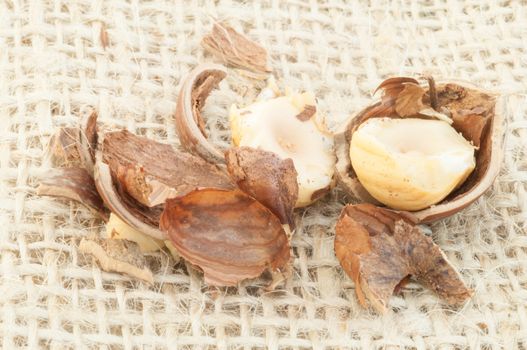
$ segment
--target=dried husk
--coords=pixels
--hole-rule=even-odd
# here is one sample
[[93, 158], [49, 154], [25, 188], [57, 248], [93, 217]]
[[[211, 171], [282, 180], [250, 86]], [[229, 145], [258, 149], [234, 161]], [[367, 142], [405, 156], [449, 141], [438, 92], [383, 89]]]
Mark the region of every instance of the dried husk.
[[81, 123], [79, 131], [78, 141], [78, 145], [80, 153], [80, 157], [83, 165], [91, 175], [93, 173], [95, 157], [95, 150], [97, 146], [98, 133], [97, 124], [98, 114], [94, 111], [91, 113], [86, 115], [81, 119]]
[[44, 177], [40, 180], [40, 184], [37, 190], [37, 195], [46, 196], [60, 197], [76, 201], [84, 205], [99, 216], [105, 221], [108, 221], [109, 215], [108, 211], [104, 206], [103, 202], [97, 191], [94, 181], [88, 171], [83, 168], [72, 167], [70, 168], [58, 168], [49, 170]]
[[80, 147], [78, 141], [79, 129], [72, 127], [65, 127], [63, 128], [59, 128], [52, 136], [49, 142], [47, 151], [52, 163], [56, 167], [78, 167], [82, 166], [82, 161], [80, 153]]
[[212, 31], [202, 39], [202, 46], [225, 63], [225, 64], [251, 71], [258, 74], [260, 78], [264, 79], [271, 70], [268, 65], [267, 59], [268, 57], [266, 50], [261, 46], [249, 39], [244, 35], [235, 31], [232, 27], [225, 23], [216, 22], [213, 26]]
[[48, 147], [48, 154], [51, 158], [52, 164], [56, 167], [81, 167], [86, 169], [89, 174], [93, 174], [93, 169], [94, 153], [97, 141], [97, 113], [94, 112], [82, 118], [80, 127], [70, 127], [60, 128], [51, 138]]
[[147, 264], [145, 257], [139, 249], [138, 245], [134, 242], [123, 240], [103, 239], [95, 237], [81, 239], [79, 247], [79, 252], [92, 255], [98, 263], [102, 270], [109, 272], [115, 272], [133, 277], [144, 281], [150, 284], [154, 284], [153, 275]]
[[201, 110], [209, 94], [219, 83], [226, 75], [226, 71], [224, 67], [220, 65], [208, 64], [202, 64], [190, 72], [183, 82], [178, 97], [175, 115], [176, 130], [182, 145], [186, 150], [193, 154], [201, 157], [207, 161], [213, 163], [224, 163], [223, 151], [221, 151], [207, 139], [204, 127], [205, 124], [201, 115]]
[[[425, 223], [434, 221], [451, 215], [461, 210], [469, 205], [482, 195], [492, 184], [499, 172], [502, 158], [504, 133], [504, 100], [501, 96], [479, 88], [469, 83], [457, 81], [447, 81], [436, 84], [439, 107], [451, 113], [453, 121], [452, 126], [466, 138], [479, 148], [476, 153], [476, 168], [465, 182], [445, 199], [438, 204], [422, 210], [411, 213], [417, 221]], [[379, 205], [360, 183], [353, 170], [349, 156], [349, 151], [351, 136], [358, 126], [370, 118], [383, 117], [390, 117], [397, 118], [401, 117], [395, 109], [395, 100], [387, 97], [386, 91], [382, 101], [375, 103], [361, 111], [349, 122], [344, 131], [336, 135], [335, 140], [336, 158], [337, 156], [336, 173], [337, 181], [342, 188], [351, 195], [361, 201]], [[395, 96], [402, 91], [400, 82], [390, 79], [387, 84], [391, 95]], [[429, 103], [428, 89], [424, 88], [423, 104]]]
[[305, 104], [304, 109], [295, 117], [302, 121], [307, 121], [311, 119], [316, 113], [316, 106], [310, 105], [306, 105]]
[[248, 147], [233, 147], [225, 153], [227, 168], [231, 177], [241, 190], [253, 197], [272, 211], [280, 220], [282, 224], [288, 224], [292, 229], [294, 226], [293, 212], [298, 196], [298, 191], [297, 174], [292, 159], [283, 159], [276, 155], [275, 153]]
[[206, 188], [193, 191], [184, 196], [167, 200], [160, 224], [161, 229], [167, 234], [178, 252], [184, 259], [197, 266], [204, 272], [205, 283], [221, 286], [232, 286], [243, 280], [260, 276], [266, 269], [279, 270], [289, 261], [290, 249], [287, 236], [278, 218], [267, 208], [251, 197], [238, 190], [229, 190]]
[[335, 248], [336, 255], [346, 273], [353, 279], [358, 300], [363, 306], [367, 305], [366, 298], [378, 312], [383, 313], [387, 310], [388, 301], [393, 292], [407, 282], [410, 276], [434, 291], [448, 303], [454, 305], [463, 304], [470, 296], [472, 291], [466, 287], [456, 269], [452, 266], [438, 246], [416, 226], [411, 216], [364, 203], [357, 205], [348, 205], [343, 209], [336, 226]]

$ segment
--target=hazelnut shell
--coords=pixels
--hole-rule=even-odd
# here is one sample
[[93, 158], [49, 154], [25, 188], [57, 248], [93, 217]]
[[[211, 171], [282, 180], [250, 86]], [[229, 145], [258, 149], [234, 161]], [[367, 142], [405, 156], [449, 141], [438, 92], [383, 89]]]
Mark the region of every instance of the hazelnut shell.
[[225, 77], [227, 73], [223, 66], [214, 64], [203, 64], [198, 66], [190, 72], [183, 82], [178, 96], [175, 117], [176, 130], [182, 145], [188, 152], [201, 157], [209, 162], [222, 164], [225, 162], [223, 152], [208, 140], [205, 131], [205, 124], [201, 114], [201, 110], [209, 94]]
[[[456, 80], [437, 82], [437, 89], [440, 106], [448, 109], [452, 115], [454, 122], [452, 126], [466, 138], [479, 148], [476, 152], [476, 168], [466, 181], [446, 198], [440, 202], [428, 208], [410, 213], [418, 223], [427, 223], [447, 217], [456, 213], [468, 206], [481, 196], [492, 184], [499, 172], [503, 154], [505, 109], [505, 102], [503, 97], [495, 93], [484, 90], [470, 83]], [[346, 126], [345, 130], [335, 135], [336, 171], [336, 180], [340, 187], [353, 197], [363, 202], [381, 205], [378, 201], [374, 199], [360, 183], [352, 167], [349, 155], [350, 142], [353, 133], [361, 123], [372, 117], [387, 117], [400, 118], [394, 113], [390, 115], [371, 112], [382, 103], [377, 101], [355, 115]], [[424, 98], [428, 98], [428, 89], [423, 86], [427, 93]]]

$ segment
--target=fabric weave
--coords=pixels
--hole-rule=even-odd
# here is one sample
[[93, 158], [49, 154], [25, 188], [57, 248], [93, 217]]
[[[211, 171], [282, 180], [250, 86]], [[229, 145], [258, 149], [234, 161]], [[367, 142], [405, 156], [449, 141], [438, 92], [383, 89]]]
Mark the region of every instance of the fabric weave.
[[[523, 1], [482, 0], [360, 1], [329, 0], [244, 2], [225, 1], [9, 0], [0, 4], [0, 347], [103, 348], [291, 348], [331, 349], [396, 347], [405, 348], [527, 348], [527, 150], [527, 3]], [[183, 263], [172, 266], [166, 254], [156, 253], [148, 258], [156, 275], [153, 288], [121, 275], [103, 272], [77, 249], [81, 238], [104, 229], [91, 213], [78, 205], [35, 195], [35, 186], [52, 165], [45, 155], [46, 143], [56, 127], [77, 125], [81, 114], [95, 108], [102, 122], [175, 145], [179, 144], [172, 119], [180, 80], [196, 64], [215, 60], [200, 47], [200, 38], [211, 28], [213, 19], [225, 20], [268, 49], [276, 77], [291, 88], [314, 91], [319, 99], [319, 109], [334, 130], [371, 101], [373, 89], [387, 76], [429, 73], [437, 77], [463, 79], [507, 95], [508, 129], [502, 173], [486, 195], [461, 213], [432, 225], [433, 237], [475, 291], [473, 299], [461, 309], [450, 309], [431, 292], [412, 282], [390, 301], [391, 311], [383, 317], [358, 306], [352, 281], [342, 272], [333, 252], [334, 223], [346, 199], [338, 190], [298, 214], [301, 219], [292, 241], [294, 249], [293, 275], [275, 292], [264, 292], [262, 280], [249, 281], [238, 288], [207, 288], [198, 272], [187, 270]], [[219, 145], [229, 145], [227, 117], [231, 103], [246, 104], [262, 85], [243, 78], [235, 69], [208, 100], [203, 113], [212, 139]], [[104, 24], [109, 41], [105, 49], [101, 42], [101, 28]]]

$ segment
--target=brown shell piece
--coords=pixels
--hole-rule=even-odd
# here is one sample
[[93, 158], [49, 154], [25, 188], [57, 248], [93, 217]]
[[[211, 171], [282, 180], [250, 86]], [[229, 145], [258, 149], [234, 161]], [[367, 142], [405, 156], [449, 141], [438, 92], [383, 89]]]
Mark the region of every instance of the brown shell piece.
[[226, 75], [226, 71], [224, 67], [220, 65], [208, 64], [202, 64], [190, 72], [183, 82], [178, 97], [175, 116], [176, 130], [183, 147], [188, 151], [203, 158], [207, 161], [213, 163], [224, 163], [223, 153], [214, 146], [206, 137], [201, 111], [206, 99], [210, 93]]
[[181, 256], [185, 259], [203, 270], [206, 283], [222, 286], [232, 286], [245, 279], [258, 277], [268, 268], [275, 270], [283, 268], [290, 258], [290, 248], [286, 234], [278, 218], [259, 202], [238, 190], [228, 190], [208, 188], [193, 191], [184, 196], [167, 200], [160, 222], [160, 228], [166, 233]]
[[244, 35], [237, 32], [230, 26], [225, 23], [215, 23], [211, 32], [202, 39], [202, 46], [224, 62], [225, 64], [263, 74], [269, 73], [271, 70], [268, 65], [267, 58], [267, 53], [265, 49], [253, 41], [249, 39]]
[[407, 280], [409, 275], [421, 283], [434, 291], [448, 303], [454, 305], [462, 304], [471, 296], [472, 291], [466, 287], [456, 269], [452, 266], [438, 246], [434, 244], [431, 238], [423, 234], [409, 216], [369, 204], [347, 205], [340, 216], [336, 227], [335, 248], [336, 255], [345, 271], [355, 282], [356, 293], [361, 305], [366, 306], [366, 298], [378, 312], [382, 313], [386, 312], [388, 300], [395, 290], [400, 288]]
[[404, 117], [415, 115], [419, 113], [424, 107], [422, 100], [425, 91], [420, 85], [411, 83], [404, 84], [404, 88], [401, 92], [397, 97], [395, 101], [395, 111], [399, 116]]
[[375, 91], [383, 90], [381, 102], [368, 110], [365, 116], [365, 120], [371, 117], [386, 116], [396, 116], [405, 117], [418, 114], [424, 107], [422, 100], [425, 93], [425, 90], [419, 85], [418, 81], [412, 78], [404, 77], [396, 77], [387, 79], [380, 84]]
[[50, 139], [48, 146], [48, 152], [53, 165], [57, 167], [68, 167], [81, 166], [82, 163], [78, 141], [79, 128], [66, 127], [64, 128], [60, 128]]
[[150, 208], [142, 205], [127, 194], [118, 183], [114, 184], [110, 169], [107, 163], [103, 163], [101, 151], [97, 151], [96, 156], [96, 160], [94, 168], [94, 178], [97, 190], [106, 206], [124, 222], [133, 228], [145, 234], [157, 239], [165, 239], [164, 233], [160, 231], [158, 227], [159, 219], [162, 209], [158, 207]]
[[[469, 205], [482, 195], [492, 184], [499, 172], [502, 158], [504, 133], [504, 98], [465, 82], [451, 81], [436, 84], [439, 108], [450, 111], [454, 122], [452, 126], [471, 142], [479, 148], [476, 153], [476, 168], [465, 182], [445, 199], [434, 206], [418, 211], [412, 212], [415, 220], [425, 223], [434, 221], [451, 215], [461, 210]], [[349, 156], [349, 149], [352, 135], [358, 126], [370, 118], [377, 117], [398, 117], [393, 106], [383, 105], [383, 102], [377, 102], [358, 113], [349, 123], [343, 132], [335, 136], [335, 150], [337, 159], [336, 168], [336, 178], [341, 187], [351, 195], [362, 201], [374, 204], [378, 204], [360, 183], [353, 169]], [[388, 84], [382, 83], [396, 92], [400, 84], [395, 80]], [[428, 91], [425, 87], [425, 95], [422, 99], [426, 101]], [[394, 79], [412, 79], [410, 78], [391, 78]]]
[[160, 143], [147, 138], [135, 135], [125, 130], [105, 133], [102, 145], [102, 154], [104, 163], [108, 164], [112, 174], [122, 187], [129, 195], [140, 203], [148, 207], [156, 206], [164, 203], [166, 199], [185, 194], [198, 187], [213, 187], [231, 189], [235, 187], [225, 172], [200, 158], [184, 152], [179, 151], [167, 144]]
[[98, 116], [97, 112], [94, 111], [88, 115], [84, 116], [81, 121], [81, 126], [79, 130], [78, 145], [80, 153], [80, 157], [83, 165], [92, 175], [93, 173], [94, 164], [95, 158], [95, 151], [97, 144], [98, 133], [97, 126], [97, 120]]
[[477, 107], [472, 109], [465, 109], [457, 110], [452, 114], [453, 126], [455, 129], [462, 133], [465, 138], [472, 141], [474, 145], [478, 148], [481, 146], [482, 138], [487, 135], [490, 118], [488, 110], [480, 106]]
[[90, 238], [83, 238], [80, 243], [79, 248], [79, 252], [92, 255], [98, 263], [102, 270], [109, 272], [115, 272], [128, 275], [135, 278], [142, 280], [150, 284], [154, 283], [152, 271], [148, 268], [145, 257], [141, 252], [138, 245], [134, 242], [118, 239], [102, 239], [94, 237]]
[[58, 168], [51, 169], [41, 181], [37, 191], [38, 195], [46, 196], [61, 197], [76, 201], [84, 205], [100, 216], [104, 221], [108, 221], [109, 214], [102, 201], [97, 191], [92, 177], [84, 168]]
[[394, 78], [389, 78], [385, 80], [376, 88], [375, 93], [380, 89], [384, 90], [383, 91], [383, 98], [393, 100], [404, 90], [405, 84], [420, 84], [416, 79], [408, 77], [392, 77]]
[[253, 197], [272, 211], [280, 220], [282, 224], [289, 224], [291, 228], [294, 227], [293, 210], [298, 197], [298, 191], [297, 174], [292, 159], [282, 159], [274, 153], [258, 149], [247, 147], [236, 147], [228, 150], [225, 155], [228, 170], [231, 177], [241, 190]]
[[303, 110], [297, 115], [295, 116], [301, 121], [308, 121], [312, 116], [316, 114], [316, 106], [310, 105], [305, 105]]

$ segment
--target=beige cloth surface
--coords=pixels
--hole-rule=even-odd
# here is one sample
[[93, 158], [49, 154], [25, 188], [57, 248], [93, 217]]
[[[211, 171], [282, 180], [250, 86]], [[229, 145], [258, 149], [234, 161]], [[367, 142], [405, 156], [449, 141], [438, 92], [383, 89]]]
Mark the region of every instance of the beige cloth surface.
[[[527, 348], [527, 192], [527, 117], [527, 4], [523, 1], [417, 1], [371, 2], [341, 1], [281, 1], [236, 3], [232, 1], [72, 1], [10, 0], [0, 2], [0, 342], [5, 350], [20, 346], [62, 348], [120, 347], [175, 348], [380, 348], [384, 346], [419, 348]], [[390, 301], [391, 310], [384, 317], [358, 306], [352, 281], [341, 271], [333, 252], [334, 222], [346, 199], [336, 190], [314, 206], [298, 212], [300, 223], [292, 241], [294, 249], [294, 274], [275, 292], [263, 291], [263, 281], [250, 281], [237, 288], [219, 289], [207, 288], [198, 272], [188, 272], [184, 264], [172, 266], [162, 253], [150, 257], [155, 274], [155, 284], [152, 288], [130, 278], [102, 271], [76, 249], [81, 238], [104, 228], [87, 210], [71, 203], [35, 196], [35, 185], [51, 165], [43, 156], [47, 141], [56, 127], [77, 125], [80, 113], [95, 107], [104, 122], [177, 145], [172, 116], [181, 78], [198, 63], [214, 61], [199, 45], [200, 38], [210, 29], [213, 18], [225, 20], [263, 44], [270, 53], [275, 74], [289, 87], [316, 91], [321, 110], [335, 129], [370, 101], [373, 88], [388, 75], [431, 73], [439, 77], [456, 77], [508, 95], [508, 126], [506, 152], [501, 175], [488, 193], [462, 213], [432, 225], [433, 237], [475, 291], [473, 299], [461, 309], [450, 309], [430, 291], [413, 282]], [[231, 103], [245, 103], [255, 87], [233, 72], [208, 101], [204, 114], [214, 141], [228, 145], [227, 112]], [[109, 46], [104, 49], [99, 38], [102, 24], [107, 28]]]

